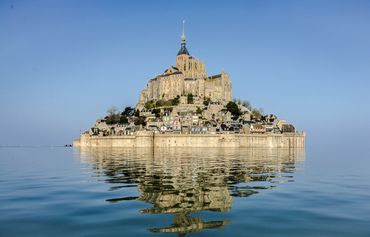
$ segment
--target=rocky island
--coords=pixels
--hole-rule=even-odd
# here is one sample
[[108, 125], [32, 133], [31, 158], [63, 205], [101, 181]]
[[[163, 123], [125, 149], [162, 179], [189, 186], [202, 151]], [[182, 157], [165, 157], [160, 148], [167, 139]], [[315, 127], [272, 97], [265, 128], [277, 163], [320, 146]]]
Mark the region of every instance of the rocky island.
[[204, 63], [189, 54], [186, 45], [185, 33], [183, 28], [181, 39], [181, 47], [176, 57], [176, 66], [171, 66], [161, 74], [149, 80], [147, 86], [141, 93], [136, 108], [126, 107], [122, 112], [113, 107], [108, 110], [108, 115], [103, 119], [98, 119], [93, 127], [81, 134], [80, 138], [73, 141], [73, 146], [92, 147], [250, 147], [273, 148], [289, 148], [304, 147], [305, 141], [305, 133], [297, 131], [293, 125], [284, 120], [279, 119], [273, 114], [264, 114], [262, 110], [253, 108], [249, 102], [232, 98], [232, 84], [229, 75], [223, 71], [216, 75], [208, 75]]

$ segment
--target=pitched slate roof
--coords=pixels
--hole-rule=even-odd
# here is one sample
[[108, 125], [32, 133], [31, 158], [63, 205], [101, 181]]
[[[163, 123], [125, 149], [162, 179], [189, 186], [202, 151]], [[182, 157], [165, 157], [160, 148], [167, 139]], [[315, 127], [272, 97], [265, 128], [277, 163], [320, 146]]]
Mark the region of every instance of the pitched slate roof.
[[183, 43], [182, 42], [181, 47], [177, 55], [182, 55], [183, 54], [190, 55], [186, 47], [185, 43]]

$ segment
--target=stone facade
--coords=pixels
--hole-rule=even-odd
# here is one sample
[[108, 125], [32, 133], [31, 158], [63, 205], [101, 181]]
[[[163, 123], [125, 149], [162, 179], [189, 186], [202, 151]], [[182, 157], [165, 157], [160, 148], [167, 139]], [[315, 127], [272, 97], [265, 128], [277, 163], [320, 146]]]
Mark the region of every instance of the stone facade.
[[227, 102], [232, 100], [232, 86], [230, 78], [228, 74], [224, 72], [212, 76], [208, 76], [204, 63], [190, 55], [189, 54], [186, 48], [185, 37], [183, 33], [182, 39], [181, 48], [176, 58], [176, 66], [171, 66], [162, 73], [149, 81], [146, 88], [141, 92], [139, 101], [136, 107], [140, 112], [143, 109], [146, 102], [152, 100], [169, 100], [174, 98], [177, 96], [186, 96], [190, 94], [199, 99], [209, 98], [214, 100], [218, 100]]

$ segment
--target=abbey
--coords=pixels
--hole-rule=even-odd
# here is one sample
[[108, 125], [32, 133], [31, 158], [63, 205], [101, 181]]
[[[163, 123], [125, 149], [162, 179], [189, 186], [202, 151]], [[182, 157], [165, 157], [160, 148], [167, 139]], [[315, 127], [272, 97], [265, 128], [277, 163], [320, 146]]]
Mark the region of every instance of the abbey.
[[181, 47], [176, 57], [176, 66], [171, 66], [162, 73], [149, 81], [146, 88], [142, 91], [136, 108], [140, 111], [144, 108], [146, 102], [153, 100], [169, 100], [178, 96], [183, 98], [191, 94], [197, 101], [201, 101], [207, 98], [213, 100], [223, 102], [227, 102], [232, 100], [232, 88], [231, 81], [228, 74], [224, 72], [212, 76], [208, 76], [204, 63], [190, 55], [186, 47], [186, 41], [184, 29], [183, 30], [181, 40]]

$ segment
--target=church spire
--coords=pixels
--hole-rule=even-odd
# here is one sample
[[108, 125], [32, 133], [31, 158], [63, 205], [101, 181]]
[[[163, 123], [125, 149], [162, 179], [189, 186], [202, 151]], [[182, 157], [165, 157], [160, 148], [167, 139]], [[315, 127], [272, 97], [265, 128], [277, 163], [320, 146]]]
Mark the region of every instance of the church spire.
[[181, 44], [186, 44], [185, 29], [185, 21], [184, 19], [182, 23], [183, 23], [182, 33], [181, 40]]
[[181, 47], [177, 55], [181, 55], [184, 54], [189, 55], [189, 53], [187, 49], [186, 48], [186, 44], [185, 29], [185, 20], [183, 20], [183, 25], [181, 39]]

